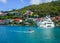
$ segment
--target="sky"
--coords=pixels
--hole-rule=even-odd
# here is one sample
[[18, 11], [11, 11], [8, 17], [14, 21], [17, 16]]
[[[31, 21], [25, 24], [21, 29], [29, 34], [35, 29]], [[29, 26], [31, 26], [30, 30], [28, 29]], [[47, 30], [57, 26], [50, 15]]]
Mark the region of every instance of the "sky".
[[3, 11], [15, 9], [19, 9], [24, 7], [27, 6], [35, 4], [37, 5], [44, 2], [51, 2], [53, 0], [0, 0], [0, 11], [2, 11], [3, 9]]

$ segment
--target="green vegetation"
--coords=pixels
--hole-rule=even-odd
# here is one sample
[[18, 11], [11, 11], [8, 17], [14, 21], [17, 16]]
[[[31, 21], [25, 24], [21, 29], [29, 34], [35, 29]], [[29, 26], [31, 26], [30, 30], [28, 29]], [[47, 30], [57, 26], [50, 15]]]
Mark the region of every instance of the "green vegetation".
[[[39, 17], [43, 17], [47, 15], [50, 15], [54, 17], [55, 16], [59, 16], [60, 14], [60, 0], [56, 1], [54, 1], [46, 3], [44, 3], [37, 5], [32, 5], [19, 9], [15, 10], [14, 8], [12, 11], [5, 11], [9, 13], [5, 16], [1, 17], [0, 18], [1, 19], [14, 18], [21, 16], [23, 18], [25, 18], [25, 15], [24, 15], [27, 10], [31, 10], [33, 13], [34, 14], [28, 16], [31, 17], [37, 17], [34, 15], [37, 15]], [[15, 13], [12, 15], [8, 12], [17, 12], [21, 13], [17, 16], [15, 16]]]
[[[8, 14], [4, 16], [0, 16], [0, 19], [8, 19], [21, 18], [24, 20], [25, 20], [26, 16], [25, 17], [25, 13], [28, 9], [29, 10], [33, 12], [33, 14], [28, 16], [32, 18], [33, 16], [34, 18], [39, 17], [45, 17], [47, 15], [51, 15], [51, 17], [60, 16], [60, 0], [56, 1], [54, 1], [46, 3], [44, 3], [37, 5], [33, 5], [27, 6], [23, 8], [15, 10], [14, 8], [12, 11], [6, 11], [7, 13]], [[17, 12], [12, 14], [10, 12]], [[33, 24], [30, 20], [29, 22], [32, 24]], [[59, 25], [60, 23], [60, 22], [58, 23]], [[12, 23], [15, 24], [17, 23]], [[12, 24], [11, 22], [10, 24]], [[22, 24], [23, 24], [23, 23], [22, 22]]]
[[[52, 1], [52, 2], [40, 4], [38, 5], [32, 5], [25, 7], [24, 8], [15, 10], [15, 12], [21, 12], [21, 13], [24, 18], [24, 12], [25, 14], [26, 10], [31, 10], [33, 13], [32, 17], [34, 17], [34, 15], [39, 15], [39, 17], [43, 17], [47, 15], [55, 16], [59, 16], [60, 14], [60, 2], [58, 1]], [[14, 11], [14, 10], [13, 9], [13, 11]]]

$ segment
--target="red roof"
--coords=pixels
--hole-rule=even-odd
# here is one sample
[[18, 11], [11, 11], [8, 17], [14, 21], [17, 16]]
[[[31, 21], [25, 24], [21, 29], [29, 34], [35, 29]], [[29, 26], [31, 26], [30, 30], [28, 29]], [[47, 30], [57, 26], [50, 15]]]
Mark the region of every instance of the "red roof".
[[42, 20], [42, 18], [37, 18], [37, 20]]
[[3, 22], [3, 20], [0, 20], [0, 22]]
[[56, 16], [57, 19], [60, 18], [60, 16]]
[[18, 20], [16, 21], [23, 20], [21, 18], [17, 18], [14, 20]]

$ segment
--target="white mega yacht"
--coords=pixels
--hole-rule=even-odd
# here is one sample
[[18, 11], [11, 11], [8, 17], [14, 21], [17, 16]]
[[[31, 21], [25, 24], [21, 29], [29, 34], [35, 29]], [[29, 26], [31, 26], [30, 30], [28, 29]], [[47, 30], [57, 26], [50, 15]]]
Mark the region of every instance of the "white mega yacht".
[[41, 20], [38, 22], [37, 23], [38, 26], [41, 27], [46, 28], [51, 27], [55, 27], [54, 23], [49, 17], [45, 17], [45, 18], [42, 19], [44, 20]]

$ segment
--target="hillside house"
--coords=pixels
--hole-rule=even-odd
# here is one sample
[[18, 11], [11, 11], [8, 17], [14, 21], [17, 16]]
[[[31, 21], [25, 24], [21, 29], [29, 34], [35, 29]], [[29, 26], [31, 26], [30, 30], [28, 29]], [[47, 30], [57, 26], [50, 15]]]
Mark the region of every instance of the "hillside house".
[[23, 20], [20, 18], [16, 18], [14, 19], [16, 23], [21, 23]]

